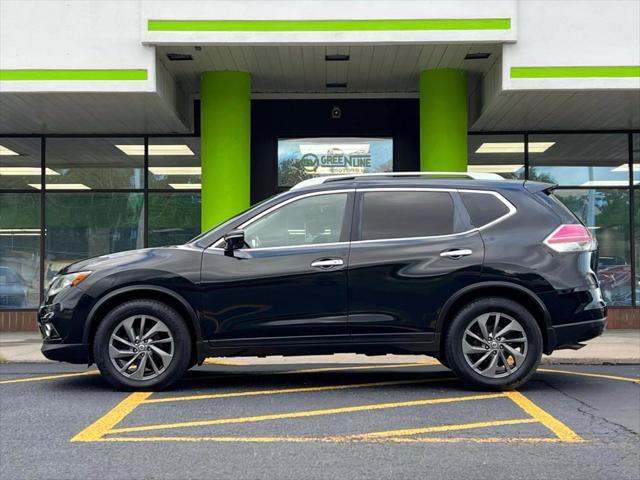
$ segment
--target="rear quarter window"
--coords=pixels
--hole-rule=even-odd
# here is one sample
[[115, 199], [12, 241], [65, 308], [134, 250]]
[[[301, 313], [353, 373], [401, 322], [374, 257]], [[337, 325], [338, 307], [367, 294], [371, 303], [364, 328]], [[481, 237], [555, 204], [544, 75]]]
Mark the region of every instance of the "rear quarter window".
[[509, 212], [509, 208], [495, 196], [487, 193], [465, 192], [460, 192], [460, 195], [469, 214], [472, 225], [479, 228], [504, 216]]

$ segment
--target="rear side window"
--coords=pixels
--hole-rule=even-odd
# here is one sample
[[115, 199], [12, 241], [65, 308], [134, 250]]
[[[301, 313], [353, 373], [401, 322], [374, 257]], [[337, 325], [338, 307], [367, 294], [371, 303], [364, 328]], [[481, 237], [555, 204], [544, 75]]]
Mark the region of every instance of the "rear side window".
[[387, 192], [364, 192], [363, 197], [361, 224], [361, 240], [371, 240], [445, 235], [453, 233], [454, 227], [454, 207], [450, 193], [445, 192], [415, 191], [391, 191]]
[[460, 192], [460, 195], [468, 212], [472, 224], [477, 228], [481, 227], [507, 214], [509, 210], [507, 206], [492, 194], [465, 192]]

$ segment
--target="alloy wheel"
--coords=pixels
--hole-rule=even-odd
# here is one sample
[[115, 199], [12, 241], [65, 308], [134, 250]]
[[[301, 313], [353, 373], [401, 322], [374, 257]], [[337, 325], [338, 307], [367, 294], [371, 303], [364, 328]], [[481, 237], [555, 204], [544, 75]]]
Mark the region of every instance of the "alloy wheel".
[[174, 356], [174, 339], [167, 325], [157, 318], [145, 315], [135, 315], [127, 318], [118, 324], [111, 334], [109, 344], [109, 357], [113, 365], [121, 375], [134, 380], [149, 380], [155, 378], [166, 370]]
[[472, 320], [462, 336], [462, 349], [466, 362], [476, 373], [489, 378], [500, 378], [510, 376], [521, 367], [527, 357], [528, 341], [527, 336], [521, 324], [510, 316], [500, 312], [491, 312], [480, 315]]

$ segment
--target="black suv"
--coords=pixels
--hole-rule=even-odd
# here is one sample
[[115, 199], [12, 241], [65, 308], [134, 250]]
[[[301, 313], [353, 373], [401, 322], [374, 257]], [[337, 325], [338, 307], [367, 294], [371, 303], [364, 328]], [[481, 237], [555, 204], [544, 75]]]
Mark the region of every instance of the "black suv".
[[315, 178], [303, 182], [208, 231], [185, 245], [129, 251], [85, 260], [66, 267], [53, 280], [38, 315], [44, 340], [42, 351], [50, 359], [97, 365], [105, 378], [119, 389], [165, 388], [209, 356], [245, 356], [327, 354], [347, 352], [370, 354], [425, 354], [434, 356], [466, 381], [485, 387], [512, 388], [529, 380], [543, 353], [563, 348], [579, 348], [578, 343], [601, 334], [606, 324], [606, 310], [596, 278], [596, 244], [587, 228], [552, 195], [552, 184], [494, 179], [493, 175], [409, 173]]

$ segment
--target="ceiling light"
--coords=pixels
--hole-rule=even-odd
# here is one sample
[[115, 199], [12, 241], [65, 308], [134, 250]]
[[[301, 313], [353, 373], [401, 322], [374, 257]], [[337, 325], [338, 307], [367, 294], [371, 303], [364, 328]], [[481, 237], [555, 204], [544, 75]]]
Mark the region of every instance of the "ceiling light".
[[[611, 172], [628, 172], [629, 168], [628, 163], [627, 165], [626, 163], [612, 169]], [[633, 164], [633, 171], [640, 171], [640, 164]]]
[[191, 184], [187, 183], [170, 183], [169, 185], [171, 188], [179, 190], [184, 189], [201, 189], [201, 184], [199, 183], [195, 183]]
[[475, 53], [470, 53], [466, 54], [465, 59], [466, 60], [476, 60], [489, 58], [491, 54], [488, 52], [477, 52]]
[[[151, 156], [194, 156], [194, 152], [185, 144], [177, 144], [173, 145], [148, 145], [148, 154]], [[114, 145], [124, 153], [131, 156], [144, 156], [144, 145]]]
[[504, 164], [500, 165], [468, 165], [468, 172], [485, 173], [514, 173], [524, 168], [524, 165], [512, 164]]
[[189, 61], [193, 60], [193, 56], [189, 54], [175, 53], [167, 53], [167, 58], [171, 61]]
[[0, 145], [0, 156], [16, 156], [20, 154], [14, 151], [4, 146]]
[[[0, 175], [15, 176], [36, 176], [41, 174], [41, 167], [0, 167]], [[60, 175], [60, 173], [51, 169], [47, 168], [45, 170], [45, 175]]]
[[[581, 184], [580, 186], [590, 187], [607, 186], [629, 186], [629, 180], [591, 180]], [[640, 181], [635, 181], [632, 183], [636, 184], [640, 183]]]
[[[490, 142], [485, 142], [479, 146], [475, 153], [524, 153], [524, 142], [498, 142], [494, 143]], [[529, 142], [529, 153], [543, 153], [556, 143], [554, 142]]]
[[0, 229], [0, 233], [19, 233], [36, 232], [40, 232], [40, 228], [17, 228], [15, 229]]
[[154, 175], [201, 175], [201, 167], [149, 167], [149, 171]]
[[326, 85], [327, 88], [345, 88], [347, 87], [347, 83], [345, 82], [327, 82]]
[[[75, 183], [70, 183], [66, 184], [60, 183], [61, 184], [55, 183], [57, 184], [47, 184], [46, 187], [47, 190], [92, 190], [89, 186], [83, 184]], [[29, 186], [36, 189], [40, 190], [42, 185], [34, 183], [30, 183]]]
[[350, 55], [340, 54], [327, 54], [329, 55], [325, 55], [325, 61], [346, 61], [350, 60]]

